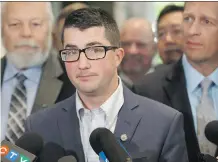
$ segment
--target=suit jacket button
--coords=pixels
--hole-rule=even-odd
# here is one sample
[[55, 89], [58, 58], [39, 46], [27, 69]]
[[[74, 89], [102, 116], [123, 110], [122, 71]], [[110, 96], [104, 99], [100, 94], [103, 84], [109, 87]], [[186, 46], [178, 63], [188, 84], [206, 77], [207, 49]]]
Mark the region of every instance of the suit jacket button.
[[121, 137], [120, 137], [123, 142], [127, 140], [128, 138], [126, 134], [122, 134]]

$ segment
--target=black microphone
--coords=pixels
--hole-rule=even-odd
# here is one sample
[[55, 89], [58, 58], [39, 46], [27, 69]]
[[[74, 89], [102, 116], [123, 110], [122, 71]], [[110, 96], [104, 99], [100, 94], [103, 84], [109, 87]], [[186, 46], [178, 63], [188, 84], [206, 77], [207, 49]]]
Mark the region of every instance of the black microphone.
[[34, 155], [37, 155], [40, 151], [41, 150], [43, 145], [43, 141], [41, 137], [38, 135], [34, 133], [25, 133], [23, 136], [18, 139], [15, 143], [16, 145], [13, 144], [6, 140], [3, 140], [1, 143], [1, 161], [4, 162], [13, 161], [28, 162], [26, 161], [31, 162], [35, 161], [37, 157]]
[[15, 143], [18, 147], [22, 148], [27, 151], [37, 156], [38, 156], [43, 147], [43, 141], [42, 137], [35, 133], [34, 133], [28, 132], [30, 133], [26, 133], [18, 139]]
[[96, 128], [91, 134], [89, 140], [91, 145], [93, 149], [99, 156], [103, 161], [108, 162], [132, 162], [130, 155], [128, 153], [122, 145], [115, 137], [111, 131], [105, 128]]
[[208, 154], [201, 154], [199, 160], [200, 158], [200, 162], [217, 162], [216, 158], [215, 158], [212, 156]]
[[71, 150], [66, 150], [65, 152], [65, 156], [72, 156], [77, 160], [75, 161], [79, 161], [78, 157], [75, 151]]
[[57, 144], [52, 142], [48, 142], [43, 148], [39, 156], [38, 157], [37, 162], [58, 162], [58, 158], [59, 159], [64, 156], [65, 156], [65, 152], [64, 148], [63, 148]]
[[205, 135], [208, 140], [218, 146], [218, 120], [215, 120], [210, 122], [206, 125], [205, 130]]
[[58, 162], [77, 162], [77, 160], [74, 156], [70, 155], [69, 156], [65, 156], [59, 159]]

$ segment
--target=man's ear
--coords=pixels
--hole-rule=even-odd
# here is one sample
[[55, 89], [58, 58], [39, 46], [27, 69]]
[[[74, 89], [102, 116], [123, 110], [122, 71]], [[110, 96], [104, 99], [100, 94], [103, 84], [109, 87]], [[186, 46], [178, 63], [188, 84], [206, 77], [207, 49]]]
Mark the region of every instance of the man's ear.
[[125, 53], [123, 48], [120, 48], [116, 49], [116, 55], [115, 62], [116, 60], [116, 65], [118, 68], [121, 63], [125, 54]]

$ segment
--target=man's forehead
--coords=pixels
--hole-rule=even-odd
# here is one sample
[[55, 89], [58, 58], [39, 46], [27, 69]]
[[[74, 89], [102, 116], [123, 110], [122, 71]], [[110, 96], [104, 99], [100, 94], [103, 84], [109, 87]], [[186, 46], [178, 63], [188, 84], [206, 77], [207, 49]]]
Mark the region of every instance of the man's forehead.
[[78, 28], [73, 27], [69, 27], [64, 29], [64, 44], [72, 44], [78, 46], [79, 48], [83, 48], [87, 43], [94, 42], [100, 42], [102, 44], [110, 44], [108, 40], [106, 39], [105, 34], [105, 28], [103, 27], [91, 27], [87, 29], [82, 30]]
[[140, 30], [140, 29], [138, 30], [133, 30], [130, 32], [126, 32], [121, 36], [121, 40], [124, 41], [138, 41], [143, 42], [150, 41], [154, 38], [153, 37], [152, 31], [144, 30]]
[[218, 21], [218, 9], [217, 11], [218, 6], [218, 2], [186, 2], [185, 9], [184, 8], [184, 13], [185, 15], [190, 14], [195, 15], [197, 14], [199, 16], [205, 16], [210, 18], [217, 19]]
[[32, 18], [40, 18], [44, 17], [48, 15], [49, 14], [45, 12], [48, 12], [46, 7], [47, 7], [45, 2], [7, 2], [4, 7], [5, 15], [9, 18], [15, 19]]

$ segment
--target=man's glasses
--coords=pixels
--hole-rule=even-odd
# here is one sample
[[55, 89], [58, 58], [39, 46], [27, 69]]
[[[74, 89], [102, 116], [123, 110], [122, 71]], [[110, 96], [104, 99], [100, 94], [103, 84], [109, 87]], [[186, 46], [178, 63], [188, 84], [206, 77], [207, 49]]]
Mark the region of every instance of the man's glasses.
[[114, 50], [118, 48], [119, 47], [111, 46], [91, 46], [93, 47], [89, 47], [82, 49], [66, 49], [60, 50], [60, 54], [62, 61], [67, 62], [75, 62], [79, 60], [81, 52], [84, 52], [87, 59], [91, 60], [95, 60], [102, 59], [106, 56], [107, 51], [112, 50]]

